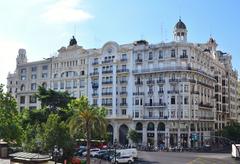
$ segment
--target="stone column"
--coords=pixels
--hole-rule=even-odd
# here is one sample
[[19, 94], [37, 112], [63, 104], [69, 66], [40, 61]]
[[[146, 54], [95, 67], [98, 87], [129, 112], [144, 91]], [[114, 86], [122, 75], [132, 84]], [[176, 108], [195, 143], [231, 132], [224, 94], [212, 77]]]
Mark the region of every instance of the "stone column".
[[113, 139], [115, 140], [116, 139], [118, 143], [119, 141], [119, 126], [116, 122], [114, 125], [114, 130]]
[[165, 147], [169, 148], [170, 144], [170, 135], [169, 130], [169, 126], [166, 122], [165, 131]]
[[155, 124], [154, 129], [154, 147], [158, 147], [157, 140], [158, 142], [158, 137], [157, 128], [157, 124]]
[[143, 135], [142, 142], [145, 147], [146, 145], [147, 147], [147, 127], [145, 123], [143, 125], [143, 130], [142, 137]]
[[191, 133], [191, 123], [189, 123], [188, 126], [188, 148], [192, 147], [191, 146], [191, 137], [190, 139]]

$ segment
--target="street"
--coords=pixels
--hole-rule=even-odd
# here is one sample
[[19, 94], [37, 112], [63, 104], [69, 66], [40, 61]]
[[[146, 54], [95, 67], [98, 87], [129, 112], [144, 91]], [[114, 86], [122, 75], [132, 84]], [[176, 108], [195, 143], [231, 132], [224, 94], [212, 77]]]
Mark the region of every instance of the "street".
[[141, 164], [239, 164], [240, 162], [232, 158], [230, 154], [203, 153], [183, 152], [147, 152], [139, 151], [138, 154], [139, 159], [134, 163]]

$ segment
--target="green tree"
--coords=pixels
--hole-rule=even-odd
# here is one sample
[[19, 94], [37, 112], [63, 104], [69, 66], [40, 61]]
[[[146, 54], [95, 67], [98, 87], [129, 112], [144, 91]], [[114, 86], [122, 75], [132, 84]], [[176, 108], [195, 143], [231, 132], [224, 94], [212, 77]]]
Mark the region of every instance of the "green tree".
[[36, 96], [41, 102], [42, 108], [46, 107], [48, 108], [50, 113], [52, 112], [57, 113], [61, 109], [66, 109], [68, 107], [68, 103], [73, 99], [68, 92], [65, 92], [55, 91], [51, 89], [46, 90], [44, 87], [40, 86], [38, 88], [38, 93], [37, 91]]
[[136, 130], [132, 129], [131, 128], [128, 132], [128, 138], [135, 144], [139, 143], [138, 142], [139, 135]]
[[222, 136], [227, 138], [231, 140], [236, 142], [240, 142], [240, 124], [238, 123], [232, 122], [234, 123], [232, 123], [228, 126], [224, 127], [220, 133]]
[[52, 151], [55, 145], [56, 145], [61, 148], [63, 148], [64, 156], [67, 157], [71, 156], [72, 155], [73, 141], [70, 135], [68, 126], [66, 125], [64, 121], [61, 121], [60, 117], [56, 114], [50, 114], [46, 123], [42, 125], [43, 129], [43, 133], [42, 138], [43, 148], [45, 152]]
[[15, 99], [8, 93], [4, 93], [3, 89], [3, 85], [1, 83], [0, 88], [0, 139], [2, 139], [8, 142], [14, 142], [20, 143], [20, 138], [22, 131], [21, 126], [20, 128], [19, 116], [17, 111], [17, 107]]
[[85, 97], [81, 97], [81, 98], [71, 101], [70, 106], [70, 107], [74, 109], [74, 114], [71, 118], [69, 122], [70, 132], [73, 135], [80, 132], [82, 133], [87, 141], [87, 164], [90, 164], [90, 142], [94, 133], [98, 132], [97, 133], [104, 137], [106, 134], [106, 120], [105, 118], [106, 114], [106, 110], [103, 108], [92, 106], [88, 103], [88, 99]]

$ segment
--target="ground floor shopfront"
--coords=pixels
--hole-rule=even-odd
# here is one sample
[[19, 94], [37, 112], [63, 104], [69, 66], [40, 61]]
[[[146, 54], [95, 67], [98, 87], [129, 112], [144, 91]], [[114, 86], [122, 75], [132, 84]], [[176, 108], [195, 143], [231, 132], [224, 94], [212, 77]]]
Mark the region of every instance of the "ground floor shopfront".
[[156, 120], [152, 121], [152, 120], [145, 121], [116, 120], [110, 120], [107, 129], [110, 135], [110, 144], [115, 140], [122, 145], [126, 145], [133, 144], [127, 137], [129, 129], [135, 129], [138, 133], [138, 144], [145, 146], [152, 146], [156, 147], [161, 145], [165, 147], [177, 147], [175, 146], [182, 147], [199, 147], [207, 143], [207, 141], [210, 137], [213, 131], [213, 122], [201, 121], [194, 122], [190, 121], [168, 120], [162, 121]]

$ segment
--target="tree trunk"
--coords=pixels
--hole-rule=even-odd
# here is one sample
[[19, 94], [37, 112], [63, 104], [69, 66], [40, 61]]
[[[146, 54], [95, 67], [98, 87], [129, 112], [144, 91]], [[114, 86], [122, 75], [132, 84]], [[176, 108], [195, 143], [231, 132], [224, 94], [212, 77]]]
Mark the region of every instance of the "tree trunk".
[[87, 141], [87, 162], [86, 160], [87, 164], [90, 164], [90, 130], [87, 122], [86, 128], [87, 138], [86, 137]]

